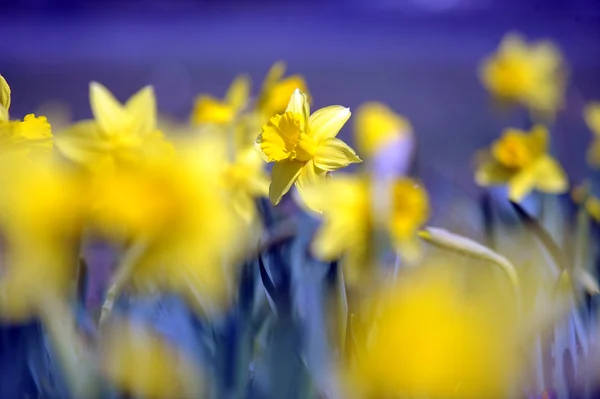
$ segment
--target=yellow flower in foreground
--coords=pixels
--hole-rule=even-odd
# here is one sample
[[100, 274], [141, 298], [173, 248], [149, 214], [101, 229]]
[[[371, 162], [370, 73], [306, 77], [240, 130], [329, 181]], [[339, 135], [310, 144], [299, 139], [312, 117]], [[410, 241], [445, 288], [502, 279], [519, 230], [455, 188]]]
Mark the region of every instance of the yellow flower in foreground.
[[200, 95], [197, 99], [193, 110], [191, 119], [193, 124], [198, 125], [207, 123], [222, 124], [228, 124], [234, 121], [239, 112], [245, 107], [249, 97], [250, 85], [250, 79], [246, 76], [238, 76], [232, 83], [223, 101], [215, 98], [209, 95]]
[[358, 342], [357, 357], [344, 384], [350, 397], [397, 397], [481, 398], [499, 398], [512, 397], [519, 389], [520, 362], [514, 311], [487, 290], [468, 293], [460, 289], [457, 281], [445, 276], [437, 269], [429, 272], [419, 271], [406, 275], [395, 284], [374, 298], [374, 314], [366, 313], [367, 327], [365, 342]]
[[271, 202], [275, 205], [279, 203], [283, 195], [287, 193], [294, 183], [302, 196], [306, 187], [324, 178], [328, 172], [337, 170], [347, 166], [352, 163], [362, 162], [353, 149], [335, 137], [350, 116], [350, 110], [341, 106], [331, 106], [320, 109], [310, 115], [309, 106], [306, 95], [297, 89], [293, 94], [286, 109], [285, 113], [276, 115], [263, 127], [262, 132], [257, 139], [256, 144], [268, 162], [274, 162], [272, 173], [272, 179], [269, 189], [269, 195]]
[[412, 135], [412, 129], [410, 123], [401, 116], [396, 114], [388, 107], [384, 104], [375, 102], [369, 102], [360, 106], [355, 116], [355, 134], [357, 146], [361, 153], [368, 157], [372, 157], [380, 150], [391, 143], [407, 135]]
[[63, 298], [67, 295], [74, 276], [78, 260], [77, 253], [79, 233], [83, 226], [87, 211], [87, 191], [83, 181], [79, 178], [49, 162], [28, 162], [11, 165], [11, 173], [3, 179], [3, 192], [0, 196], [0, 224], [6, 244], [6, 272], [0, 280], [0, 316], [20, 320], [33, 316], [38, 309], [39, 303], [49, 296]]
[[591, 167], [600, 167], [600, 103], [594, 102], [586, 106], [584, 113], [584, 117], [588, 127], [594, 135], [594, 140], [590, 146], [587, 153], [587, 160]]
[[94, 199], [92, 213], [94, 225], [107, 235], [121, 241], [146, 243], [145, 251], [135, 266], [134, 279], [139, 282], [165, 286], [177, 290], [196, 290], [208, 299], [218, 301], [227, 299], [227, 282], [234, 274], [228, 267], [240, 257], [245, 243], [245, 226], [235, 213], [227, 193], [222, 186], [220, 171], [216, 166], [223, 164], [221, 147], [208, 140], [200, 140], [196, 146], [189, 145], [175, 157], [161, 159], [151, 163], [124, 166], [113, 173], [102, 173], [95, 176], [92, 193]]
[[142, 327], [122, 322], [111, 328], [102, 352], [102, 370], [110, 382], [134, 397], [154, 398], [158, 399], [167, 398], [191, 398], [202, 397], [202, 376], [196, 365], [167, 343], [164, 339]]
[[528, 132], [512, 128], [506, 129], [500, 139], [494, 142], [490, 151], [483, 152], [475, 176], [476, 181], [479, 185], [484, 186], [503, 184], [508, 184], [509, 192], [509, 198], [514, 201], [520, 201], [534, 189], [549, 193], [565, 193], [568, 188], [568, 182], [565, 172], [557, 161], [547, 153], [548, 131], [544, 126], [536, 125]]
[[6, 81], [5, 78], [0, 75], [0, 123], [9, 119], [9, 111], [11, 100], [11, 92], [10, 87]]
[[496, 53], [484, 61], [480, 69], [480, 78], [483, 84], [493, 95], [502, 100], [521, 103], [533, 111], [537, 111], [547, 114], [553, 114], [562, 104], [565, 86], [564, 69], [562, 57], [560, 53], [551, 42], [543, 42], [528, 44], [519, 36], [514, 34], [508, 34], [502, 41]]
[[124, 105], [117, 101], [111, 93], [105, 87], [93, 81], [90, 85], [90, 103], [95, 120], [78, 122], [55, 138], [59, 150], [68, 158], [75, 162], [91, 168], [106, 166], [110, 167], [124, 163], [129, 163], [162, 155], [172, 151], [171, 145], [165, 140], [162, 133], [156, 128], [156, 102], [152, 86], [145, 87], [129, 99]]
[[377, 191], [370, 181], [363, 178], [342, 174], [306, 191], [309, 201], [322, 210], [323, 218], [323, 225], [318, 231], [313, 241], [312, 248], [316, 256], [324, 260], [330, 261], [343, 257], [349, 283], [358, 281], [361, 272], [370, 261], [369, 257], [374, 250], [370, 247], [375, 235], [375, 230], [383, 230], [388, 234], [395, 248], [399, 249], [408, 258], [412, 258], [417, 250], [416, 233], [429, 217], [429, 202], [427, 194], [423, 187], [410, 178], [395, 179], [382, 191]]
[[290, 97], [297, 88], [308, 96], [307, 86], [302, 76], [298, 75], [292, 75], [283, 79], [286, 68], [284, 62], [277, 62], [270, 69], [263, 83], [262, 89], [257, 101], [257, 109], [263, 120], [266, 121], [274, 115], [283, 113], [287, 107]]

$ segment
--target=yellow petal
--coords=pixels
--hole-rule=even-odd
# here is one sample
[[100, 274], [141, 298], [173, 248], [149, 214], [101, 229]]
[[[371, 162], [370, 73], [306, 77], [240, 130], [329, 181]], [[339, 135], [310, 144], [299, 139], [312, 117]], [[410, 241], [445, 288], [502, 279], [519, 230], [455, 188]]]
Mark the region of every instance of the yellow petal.
[[312, 114], [309, 118], [309, 133], [316, 142], [329, 138], [335, 138], [341, 129], [350, 117], [351, 114], [350, 109], [338, 105], [334, 105], [319, 109]]
[[299, 176], [296, 182], [296, 187], [304, 203], [312, 210], [320, 213], [322, 210], [319, 205], [319, 202], [314, 202], [310, 200], [315, 196], [310, 193], [310, 189], [322, 183], [325, 179], [326, 175], [326, 171], [317, 168], [313, 160], [311, 160], [303, 167]]
[[509, 193], [509, 197], [511, 201], [519, 202], [532, 191], [536, 184], [536, 175], [535, 171], [531, 168], [527, 168], [519, 172], [512, 177], [508, 183]]
[[569, 186], [568, 180], [565, 172], [559, 163], [550, 156], [546, 155], [539, 159], [536, 163], [536, 188], [541, 191], [548, 193], [563, 193], [567, 191]]
[[507, 183], [514, 173], [511, 169], [505, 167], [498, 162], [491, 158], [491, 154], [487, 153], [483, 153], [479, 155], [482, 159], [475, 173], [475, 180], [477, 184], [484, 187], [487, 186]]
[[296, 161], [284, 160], [274, 164], [271, 175], [271, 183], [269, 189], [269, 198], [274, 205], [277, 205], [280, 201], [283, 195], [286, 194], [297, 179], [304, 165], [304, 163]]
[[268, 90], [272, 86], [278, 82], [283, 76], [285, 74], [286, 66], [284, 62], [279, 61], [279, 62], [274, 63], [267, 73], [263, 83], [262, 91], [264, 92]]
[[317, 167], [326, 171], [334, 171], [347, 166], [352, 163], [358, 163], [363, 161], [356, 155], [354, 150], [342, 141], [336, 138], [327, 138], [321, 142], [317, 148], [314, 160]]
[[285, 112], [291, 112], [297, 115], [301, 115], [301, 127], [304, 131], [310, 113], [310, 109], [306, 95], [299, 89], [297, 89], [293, 92]]
[[60, 153], [68, 159], [76, 163], [86, 165], [91, 165], [97, 162], [100, 158], [104, 157], [108, 148], [103, 143], [98, 127], [94, 121], [90, 120], [77, 123], [55, 136], [55, 144]]
[[0, 75], [0, 121], [8, 120], [8, 112], [10, 107], [11, 101], [11, 92], [10, 87], [2, 75]]
[[130, 115], [133, 124], [131, 128], [134, 133], [143, 134], [149, 133], [156, 129], [156, 110], [157, 106], [153, 86], [146, 86], [131, 97], [127, 102], [125, 106], [126, 111]]
[[248, 100], [250, 91], [250, 87], [251, 83], [249, 77], [245, 75], [237, 76], [230, 86], [226, 95], [225, 102], [229, 104], [234, 110], [239, 111], [244, 107]]
[[595, 135], [600, 137], [600, 102], [595, 102], [586, 106], [584, 110], [584, 117], [587, 124], [589, 128]]
[[111, 135], [126, 130], [130, 126], [131, 118], [125, 109], [115, 98], [105, 86], [93, 81], [90, 85], [90, 103], [95, 120], [103, 133]]

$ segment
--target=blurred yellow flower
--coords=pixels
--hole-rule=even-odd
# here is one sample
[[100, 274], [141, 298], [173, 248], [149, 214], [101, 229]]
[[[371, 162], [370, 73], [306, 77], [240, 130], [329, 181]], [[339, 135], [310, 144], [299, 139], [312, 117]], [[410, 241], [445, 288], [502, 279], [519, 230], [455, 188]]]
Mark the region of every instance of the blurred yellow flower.
[[590, 190], [589, 182], [585, 182], [575, 187], [572, 191], [572, 199], [577, 205], [585, 207], [586, 212], [597, 222], [600, 222], [600, 198], [599, 198], [591, 193]]
[[322, 210], [323, 224], [317, 232], [312, 245], [312, 249], [316, 256], [324, 260], [331, 261], [343, 257], [347, 280], [351, 283], [358, 281], [365, 266], [371, 263], [369, 257], [373, 250], [370, 246], [373, 239], [375, 230], [383, 230], [388, 234], [395, 248], [401, 251], [407, 258], [413, 259], [418, 253], [417, 231], [429, 218], [429, 201], [426, 191], [414, 180], [407, 178], [396, 179], [381, 191], [376, 190], [373, 183], [364, 178], [347, 175], [339, 175], [307, 190], [309, 201]]
[[79, 234], [86, 219], [88, 199], [86, 184], [80, 178], [52, 163], [47, 162], [19, 163], [11, 165], [11, 173], [4, 176], [3, 185], [4, 189], [0, 199], [0, 227], [6, 240], [6, 273], [0, 280], [0, 316], [20, 320], [33, 316], [38, 310], [39, 303], [49, 296], [63, 298], [68, 294], [78, 260], [77, 251]]
[[587, 152], [587, 160], [591, 167], [600, 167], [600, 103], [594, 102], [587, 105], [584, 111], [584, 117], [589, 129], [591, 130], [594, 135], [594, 139]]
[[334, 171], [347, 166], [352, 163], [362, 162], [353, 149], [335, 137], [350, 117], [350, 110], [341, 106], [331, 106], [320, 109], [310, 115], [309, 106], [306, 95], [297, 89], [292, 95], [284, 114], [274, 115], [264, 127], [257, 139], [256, 144], [268, 162], [274, 162], [269, 193], [270, 200], [275, 205], [279, 203], [283, 195], [295, 184], [301, 195], [306, 187], [326, 177], [327, 172]]
[[508, 184], [509, 192], [509, 198], [514, 201], [520, 201], [534, 189], [549, 193], [565, 193], [568, 188], [568, 179], [559, 162], [547, 153], [548, 131], [543, 125], [535, 125], [529, 133], [512, 127], [505, 130], [502, 137], [493, 143], [491, 150], [480, 153], [479, 165], [476, 171], [475, 178], [477, 183], [482, 186], [487, 186], [501, 184]]
[[102, 355], [102, 371], [109, 381], [133, 397], [142, 397], [150, 399], [177, 398], [194, 398], [202, 396], [202, 374], [196, 365], [171, 346], [164, 339], [142, 327], [122, 322], [112, 326], [105, 340]]
[[227, 193], [222, 186], [222, 177], [216, 165], [223, 164], [221, 147], [206, 138], [189, 144], [173, 158], [163, 158], [151, 163], [124, 166], [113, 173], [102, 173], [95, 176], [92, 192], [92, 215], [94, 224], [101, 232], [122, 242], [147, 242], [146, 248], [134, 268], [133, 276], [136, 281], [153, 285], [161, 285], [177, 290], [185, 290], [191, 287], [212, 300], [218, 301], [227, 299], [227, 280], [233, 277], [229, 265], [238, 259], [245, 245], [245, 227], [234, 211]]
[[277, 62], [270, 69], [263, 83], [262, 89], [257, 101], [257, 108], [262, 120], [266, 122], [270, 118], [274, 115], [283, 113], [286, 109], [290, 98], [295, 90], [297, 89], [306, 94], [310, 101], [306, 83], [301, 75], [294, 75], [284, 78], [286, 66], [283, 62]]
[[436, 271], [418, 271], [406, 275], [374, 298], [371, 311], [366, 311], [365, 319], [369, 320], [365, 342], [358, 342], [357, 356], [349, 374], [349, 381], [344, 381], [350, 397], [428, 397], [451, 398], [499, 398], [512, 397], [519, 390], [520, 364], [514, 311], [488, 290], [477, 291], [470, 293], [461, 290], [455, 280]]
[[156, 128], [156, 101], [152, 87], [147, 86], [134, 95], [123, 105], [117, 101], [111, 93], [105, 87], [93, 81], [90, 85], [90, 103], [95, 120], [78, 122], [56, 137], [56, 145], [63, 155], [73, 161], [89, 168], [113, 167], [120, 164], [135, 162], [146, 158], [159, 156], [172, 152], [171, 146], [164, 138], [163, 134]]
[[410, 123], [404, 118], [396, 113], [384, 104], [376, 102], [370, 102], [362, 105], [358, 108], [355, 117], [355, 134], [357, 147], [362, 154], [367, 157], [373, 157], [380, 150], [390, 143], [399, 139], [406, 135], [412, 135], [412, 129]]
[[10, 87], [3, 76], [0, 74], [0, 122], [8, 120], [9, 116], [9, 111], [11, 100], [11, 92]]
[[239, 113], [246, 105], [249, 99], [250, 81], [248, 77], [243, 75], [237, 77], [230, 86], [224, 100], [222, 101], [209, 95], [200, 95], [196, 100], [191, 119], [194, 125], [199, 125], [208, 123], [221, 124], [229, 124], [233, 122]]
[[558, 49], [550, 42], [526, 43], [521, 36], [514, 34], [508, 34], [503, 39], [496, 53], [485, 60], [480, 69], [480, 78], [483, 84], [493, 95], [501, 100], [520, 103], [533, 111], [548, 115], [552, 115], [562, 104], [565, 87], [565, 72], [562, 57]]

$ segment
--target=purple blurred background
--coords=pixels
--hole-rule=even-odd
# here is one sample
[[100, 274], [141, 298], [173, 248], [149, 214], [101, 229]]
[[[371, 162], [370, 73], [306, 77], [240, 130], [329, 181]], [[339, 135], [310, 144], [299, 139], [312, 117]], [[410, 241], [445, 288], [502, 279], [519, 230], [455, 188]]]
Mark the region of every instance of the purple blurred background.
[[[355, 108], [365, 100], [381, 100], [411, 119], [418, 136], [421, 172], [449, 197], [457, 191], [475, 194], [470, 161], [474, 150], [485, 145], [509, 124], [525, 127], [526, 116], [520, 112], [498, 113], [476, 78], [479, 60], [494, 50], [503, 34], [516, 29], [530, 38], [551, 38], [558, 43], [572, 66], [567, 109], [560, 115], [555, 130], [558, 153], [576, 182], [586, 171], [583, 153], [591, 137], [581, 119], [582, 106], [587, 99], [600, 99], [600, 0], [411, 0], [199, 1], [155, 0], [119, 1], [27, 0], [0, 6], [0, 72], [7, 77], [13, 89], [13, 116], [21, 116], [45, 102], [58, 99], [68, 102], [76, 119], [91, 116], [87, 99], [88, 82], [94, 79], [108, 86], [122, 101], [145, 84], [155, 85], [161, 112], [186, 120], [195, 96], [203, 91], [222, 96], [234, 75], [247, 71], [258, 86], [272, 62], [286, 60], [290, 72], [305, 74], [316, 106], [340, 104]], [[352, 142], [350, 125], [341, 134]]]

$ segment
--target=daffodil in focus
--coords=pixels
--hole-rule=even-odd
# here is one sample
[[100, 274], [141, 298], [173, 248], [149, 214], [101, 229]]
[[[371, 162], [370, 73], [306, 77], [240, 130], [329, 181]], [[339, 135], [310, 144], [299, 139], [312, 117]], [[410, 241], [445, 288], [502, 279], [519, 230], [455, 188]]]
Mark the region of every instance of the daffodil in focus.
[[220, 100], [208, 95], [200, 95], [197, 99], [192, 114], [192, 122], [195, 126], [209, 123], [225, 125], [232, 123], [238, 115], [238, 114], [246, 105], [249, 99], [250, 81], [247, 76], [239, 76], [234, 80], [229, 88], [224, 100]]
[[219, 304], [227, 299], [228, 287], [226, 283], [234, 275], [230, 267], [238, 258], [243, 250], [245, 233], [244, 226], [237, 215], [223, 186], [219, 169], [214, 167], [222, 163], [221, 146], [212, 144], [210, 140], [202, 140], [187, 145], [176, 157], [164, 158], [142, 164], [125, 166], [113, 173], [98, 174], [93, 181], [92, 198], [92, 213], [94, 226], [106, 235], [120, 242], [143, 243], [143, 250], [133, 266], [132, 277], [137, 286], [160, 286], [193, 294]]
[[565, 73], [562, 57], [558, 49], [550, 42], [526, 43], [523, 38], [515, 34], [508, 34], [502, 41], [496, 53], [485, 60], [480, 69], [480, 79], [487, 90], [500, 100], [520, 103], [535, 112], [552, 115], [562, 104], [565, 87]]
[[341, 106], [331, 106], [320, 109], [310, 114], [308, 101], [306, 95], [297, 89], [293, 94], [284, 113], [273, 116], [263, 128], [256, 142], [257, 147], [262, 153], [267, 162], [274, 162], [269, 193], [270, 200], [275, 205], [279, 203], [283, 195], [287, 193], [294, 183], [302, 196], [305, 188], [325, 178], [327, 173], [347, 166], [352, 163], [362, 162], [353, 149], [335, 137], [350, 117], [350, 110]]
[[307, 190], [309, 201], [322, 210], [323, 222], [313, 241], [312, 248], [316, 256], [327, 261], [343, 258], [347, 279], [350, 284], [359, 280], [366, 265], [371, 263], [374, 249], [372, 243], [377, 231], [384, 231], [390, 239], [394, 248], [398, 249], [407, 259], [414, 259], [418, 254], [417, 232], [427, 220], [429, 216], [429, 202], [427, 194], [422, 186], [410, 178], [399, 178], [390, 183], [383, 192], [375, 189], [371, 181], [364, 178], [347, 175], [339, 175]]
[[396, 113], [384, 104], [376, 102], [371, 102], [363, 104], [359, 107], [354, 118], [355, 122], [355, 134], [357, 147], [363, 156], [371, 158], [382, 149], [388, 145], [408, 135], [412, 135], [412, 129], [410, 123], [404, 118]]
[[121, 322], [113, 325], [105, 341], [102, 353], [102, 370], [108, 381], [126, 393], [135, 397], [142, 397], [151, 399], [174, 398], [195, 398], [202, 394], [201, 374], [197, 366], [168, 343], [165, 339], [141, 326], [137, 326], [131, 323]]
[[588, 163], [593, 167], [600, 167], [600, 103], [595, 102], [586, 106], [584, 113], [584, 117], [588, 127], [594, 135], [594, 140], [588, 149], [587, 158]]
[[472, 399], [513, 397], [519, 390], [520, 364], [514, 310], [492, 295], [489, 291], [468, 293], [459, 288], [458, 280], [451, 278], [438, 270], [429, 272], [419, 271], [406, 275], [395, 284], [385, 289], [373, 299], [372, 311], [365, 310], [367, 325], [365, 342], [358, 342], [357, 357], [350, 367], [349, 380], [344, 382], [349, 397], [428, 397]]
[[480, 153], [479, 165], [476, 171], [475, 178], [477, 183], [482, 186], [499, 185], [507, 184], [509, 191], [509, 199], [519, 202], [534, 189], [548, 193], [565, 193], [569, 186], [566, 174], [558, 161], [548, 154], [548, 131], [543, 125], [536, 125], [528, 132], [513, 128], [509, 128], [505, 130], [502, 137], [494, 142], [490, 150]]
[[292, 75], [284, 78], [286, 66], [283, 62], [277, 62], [270, 69], [263, 83], [262, 89], [257, 101], [256, 107], [262, 118], [265, 122], [274, 115], [283, 113], [286, 110], [290, 97], [297, 88], [308, 96], [307, 84], [301, 75]]
[[40, 302], [48, 298], [66, 298], [75, 273], [78, 260], [78, 238], [86, 219], [88, 202], [86, 184], [81, 178], [55, 164], [45, 161], [13, 164], [10, 175], [3, 179], [3, 192], [0, 198], [0, 228], [6, 241], [6, 272], [0, 280], [0, 316], [15, 320], [21, 320], [34, 316], [39, 309]]
[[113, 168], [121, 164], [136, 162], [146, 159], [161, 156], [172, 151], [171, 145], [165, 140], [163, 134], [156, 127], [156, 102], [153, 89], [149, 86], [145, 87], [130, 98], [125, 104], [121, 104], [110, 92], [107, 88], [93, 81], [90, 85], [90, 103], [94, 120], [83, 121], [75, 124], [56, 137], [57, 147], [64, 156], [75, 162], [91, 169], [99, 169], [105, 167]]

